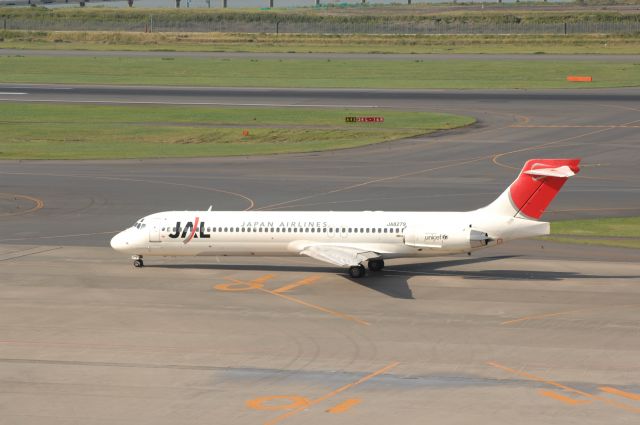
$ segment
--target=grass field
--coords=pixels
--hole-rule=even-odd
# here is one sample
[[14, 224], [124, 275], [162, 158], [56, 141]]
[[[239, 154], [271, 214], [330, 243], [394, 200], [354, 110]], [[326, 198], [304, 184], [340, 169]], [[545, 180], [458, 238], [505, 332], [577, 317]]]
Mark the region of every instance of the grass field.
[[448, 53], [517, 54], [637, 54], [640, 50], [640, 35], [612, 35], [592, 34], [570, 35], [365, 35], [271, 34], [201, 33], [74, 32], [56, 32], [0, 31], [0, 47], [19, 49], [75, 50], [221, 52], [348, 53], [393, 53], [416, 54]]
[[[640, 85], [640, 64], [628, 63], [543, 61], [537, 62], [511, 60], [507, 61], [477, 61], [469, 60], [419, 61], [286, 59], [282, 60], [186, 58], [136, 57], [68, 57], [63, 60], [57, 57], [23, 56], [2, 56], [0, 60], [0, 82], [13, 83], [129, 84], [192, 86], [350, 88], [447, 88], [460, 89], [483, 88], [555, 88], [578, 87], [628, 87]], [[593, 75], [593, 83], [579, 84], [566, 82], [566, 76], [571, 75]]]
[[578, 220], [560, 221], [551, 223], [551, 235], [542, 239], [565, 243], [604, 246], [630, 248], [640, 248], [640, 217], [626, 217], [622, 218], [609, 218]]
[[[286, 108], [210, 108], [202, 107], [55, 105], [11, 103], [0, 103], [0, 159], [100, 159], [222, 156], [319, 151], [354, 147], [468, 125], [474, 122], [474, 118], [455, 115], [373, 110]], [[371, 116], [384, 116], [384, 123], [345, 123], [345, 116]], [[244, 130], [249, 132], [248, 136], [243, 135]]]

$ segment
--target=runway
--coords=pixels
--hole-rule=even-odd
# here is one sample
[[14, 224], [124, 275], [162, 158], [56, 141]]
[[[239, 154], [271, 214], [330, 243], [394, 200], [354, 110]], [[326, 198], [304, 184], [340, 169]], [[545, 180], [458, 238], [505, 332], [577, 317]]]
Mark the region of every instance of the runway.
[[640, 300], [640, 254], [635, 250], [598, 248], [523, 241], [465, 257], [437, 258], [423, 263], [395, 260], [381, 273], [353, 282], [341, 270], [306, 259], [152, 259], [143, 270], [134, 270], [128, 259], [107, 248], [110, 236], [150, 212], [175, 209], [355, 210], [461, 210], [477, 208], [490, 202], [511, 182], [526, 158], [551, 156], [583, 158], [583, 171], [568, 183], [544, 219], [633, 215], [640, 213], [639, 90], [539, 91], [384, 91], [93, 87], [2, 85], [0, 92], [26, 92], [1, 98], [32, 101], [250, 105], [343, 105], [450, 112], [476, 116], [479, 122], [470, 128], [349, 150], [322, 153], [210, 159], [118, 161], [0, 161], [0, 306], [0, 424], [31, 423], [231, 424], [476, 423], [635, 424], [640, 416], [640, 340], [637, 336]]

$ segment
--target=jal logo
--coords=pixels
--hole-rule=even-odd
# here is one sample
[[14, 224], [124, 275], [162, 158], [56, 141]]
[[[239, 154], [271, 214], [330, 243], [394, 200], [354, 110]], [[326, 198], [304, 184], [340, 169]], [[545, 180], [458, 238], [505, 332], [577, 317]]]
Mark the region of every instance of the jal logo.
[[167, 236], [174, 239], [182, 238], [185, 245], [194, 238], [200, 238], [204, 239], [212, 236], [206, 232], [205, 227], [205, 222], [200, 222], [199, 217], [196, 217], [194, 222], [189, 221], [182, 228], [181, 222], [177, 222], [175, 227], [175, 231]]

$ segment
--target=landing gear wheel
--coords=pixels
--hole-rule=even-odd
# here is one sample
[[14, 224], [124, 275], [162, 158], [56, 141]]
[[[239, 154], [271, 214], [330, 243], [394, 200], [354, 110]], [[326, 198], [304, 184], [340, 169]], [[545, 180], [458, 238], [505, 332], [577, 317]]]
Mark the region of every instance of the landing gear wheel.
[[136, 261], [135, 259], [133, 263], [134, 267], [139, 268], [144, 266], [143, 260], [141, 259], [137, 259]]
[[368, 261], [368, 267], [370, 271], [379, 271], [384, 268], [384, 260], [380, 259], [378, 260], [372, 260]]
[[360, 265], [357, 266], [351, 266], [349, 269], [349, 275], [353, 278], [359, 278], [365, 275], [365, 270], [364, 266]]

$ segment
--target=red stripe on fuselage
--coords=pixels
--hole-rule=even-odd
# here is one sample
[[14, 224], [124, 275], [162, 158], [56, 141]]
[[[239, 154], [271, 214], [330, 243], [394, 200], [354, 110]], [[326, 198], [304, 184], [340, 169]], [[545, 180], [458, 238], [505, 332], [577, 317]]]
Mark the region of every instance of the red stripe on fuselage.
[[199, 217], [196, 217], [194, 223], [192, 230], [189, 236], [184, 240], [184, 244], [185, 244], [191, 241], [194, 236], [197, 229], [198, 229], [199, 223]]

